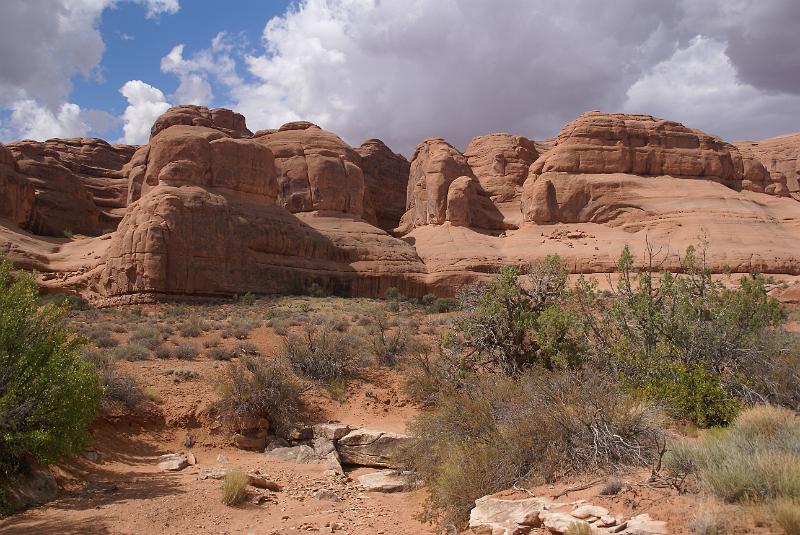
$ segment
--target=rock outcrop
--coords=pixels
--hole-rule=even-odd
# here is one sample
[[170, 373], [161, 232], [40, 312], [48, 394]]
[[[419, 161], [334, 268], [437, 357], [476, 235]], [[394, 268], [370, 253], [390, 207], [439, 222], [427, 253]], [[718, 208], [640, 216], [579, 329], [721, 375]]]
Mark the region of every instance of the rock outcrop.
[[61, 236], [68, 232], [95, 235], [114, 230], [121, 217], [121, 210], [126, 206], [127, 184], [123, 172], [123, 167], [133, 154], [135, 147], [124, 145], [111, 145], [102, 140], [93, 138], [75, 138], [71, 139], [57, 139], [40, 142], [27, 140], [11, 143], [6, 146], [17, 161], [19, 172], [36, 191], [34, 205], [27, 222], [22, 226], [35, 234]]
[[210, 109], [202, 106], [192, 105], [180, 105], [169, 109], [157, 119], [151, 129], [151, 139], [167, 128], [178, 125], [189, 126], [197, 126], [215, 129], [233, 138], [252, 137], [252, 132], [248, 130], [244, 116], [231, 110], [223, 108]]
[[254, 141], [270, 149], [274, 155], [277, 172], [278, 198], [280, 205], [292, 213], [318, 211], [345, 213], [360, 218], [364, 211], [364, 178], [360, 165], [360, 156], [337, 136], [311, 123], [305, 122], [286, 123], [277, 130], [256, 132]]
[[365, 212], [378, 227], [388, 231], [397, 227], [406, 207], [406, 191], [409, 178], [410, 164], [406, 158], [399, 154], [393, 152], [379, 139], [369, 139], [356, 149], [361, 158], [361, 168], [363, 172], [365, 185]]
[[505, 133], [498, 133], [473, 138], [464, 152], [468, 163], [483, 189], [491, 196], [493, 202], [506, 202], [518, 197], [528, 174], [530, 166], [540, 156], [534, 142], [522, 136]]
[[790, 134], [775, 137], [760, 141], [744, 141], [734, 143], [745, 159], [745, 172], [749, 161], [756, 160], [763, 165], [768, 174], [762, 181], [766, 193], [781, 195], [787, 194], [800, 201], [800, 134]]
[[35, 191], [32, 184], [21, 176], [19, 167], [12, 153], [5, 147], [0, 144], [0, 218], [6, 219], [15, 225], [26, 229], [29, 224], [35, 199]]
[[509, 227], [503, 220], [503, 216], [475, 176], [465, 156], [441, 138], [432, 138], [424, 141], [417, 147], [411, 162], [407, 196], [407, 211], [403, 216], [399, 227], [402, 232], [407, 232], [416, 227], [428, 225], [441, 225], [448, 221], [456, 226], [470, 226], [491, 230], [501, 230]]
[[41, 283], [54, 291], [69, 288], [100, 304], [136, 302], [177, 295], [218, 296], [303, 292], [314, 283], [330, 294], [375, 296], [394, 286], [406, 295], [452, 294], [462, 285], [484, 280], [502, 265], [524, 265], [550, 254], [559, 254], [576, 274], [614, 272], [619, 251], [627, 244], [638, 259], [646, 240], [664, 247], [663, 268], [679, 269], [681, 252], [704, 233], [711, 244], [709, 269], [800, 275], [800, 185], [798, 175], [799, 134], [733, 145], [677, 123], [643, 115], [585, 113], [570, 123], [552, 140], [534, 141], [518, 135], [494, 134], [474, 138], [463, 154], [439, 137], [420, 142], [410, 163], [377, 140], [369, 140], [356, 150], [332, 133], [302, 120], [251, 135], [242, 116], [230, 110], [178, 105], [154, 123], [149, 144], [142, 147], [112, 145], [96, 139], [21, 141], [0, 149], [0, 251], [19, 266], [39, 270]]

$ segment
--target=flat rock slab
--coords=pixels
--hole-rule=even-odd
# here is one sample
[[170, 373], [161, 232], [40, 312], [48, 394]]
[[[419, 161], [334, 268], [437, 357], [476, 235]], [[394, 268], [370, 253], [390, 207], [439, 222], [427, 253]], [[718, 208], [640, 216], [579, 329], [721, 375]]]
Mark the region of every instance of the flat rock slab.
[[505, 499], [489, 495], [476, 500], [475, 507], [470, 511], [469, 527], [478, 535], [509, 535], [516, 534], [520, 528], [530, 529], [541, 525], [539, 515], [549, 509], [553, 504], [548, 500], [542, 498], [514, 499]]
[[393, 468], [397, 465], [394, 456], [396, 449], [410, 438], [406, 435], [391, 432], [387, 432], [368, 429], [356, 429], [339, 439], [337, 447], [342, 463], [361, 466], [367, 466]]
[[647, 514], [641, 514], [629, 519], [624, 530], [620, 532], [623, 535], [664, 535], [668, 534], [666, 522], [654, 520]]
[[312, 425], [313, 435], [315, 439], [320, 438], [324, 438], [337, 441], [349, 433], [351, 429], [348, 425], [337, 423], [325, 423], [321, 424]]
[[417, 486], [414, 474], [410, 472], [399, 472], [395, 470], [382, 470], [376, 472], [365, 474], [358, 477], [358, 482], [367, 491], [388, 493], [403, 492], [414, 490]]
[[163, 455], [158, 458], [158, 468], [163, 471], [179, 471], [189, 466], [189, 462], [188, 457], [184, 454], [172, 453], [174, 454], [167, 454]]
[[268, 451], [266, 455], [273, 458], [284, 461], [291, 462], [298, 464], [315, 464], [319, 462], [319, 458], [312, 447], [305, 445], [298, 445], [300, 446], [284, 447], [279, 447]]

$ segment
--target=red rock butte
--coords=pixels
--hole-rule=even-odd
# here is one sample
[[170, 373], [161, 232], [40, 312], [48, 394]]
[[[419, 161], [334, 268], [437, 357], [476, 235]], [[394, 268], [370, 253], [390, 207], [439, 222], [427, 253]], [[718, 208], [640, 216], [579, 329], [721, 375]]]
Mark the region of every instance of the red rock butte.
[[717, 272], [800, 274], [800, 133], [758, 141], [728, 142], [677, 123], [649, 116], [587, 112], [566, 125], [553, 140], [536, 140], [501, 132], [473, 138], [463, 153], [439, 137], [420, 142], [410, 162], [375, 138], [354, 149], [336, 135], [308, 122], [292, 122], [273, 130], [249, 131], [244, 117], [230, 110], [178, 105], [155, 120], [148, 145], [133, 147], [87, 138], [13, 142], [0, 148], [0, 252], [20, 267], [38, 270], [40, 282], [46, 289], [78, 293], [99, 305], [145, 301], [173, 296], [222, 296], [303, 292], [315, 283], [332, 294], [378, 296], [392, 286], [409, 296], [452, 294], [462, 285], [484, 279], [504, 264], [523, 265], [557, 252], [576, 273], [613, 273], [618, 255], [626, 243], [643, 262], [645, 242], [659, 245], [663, 269], [680, 269], [680, 254], [703, 235], [710, 243], [709, 267]]

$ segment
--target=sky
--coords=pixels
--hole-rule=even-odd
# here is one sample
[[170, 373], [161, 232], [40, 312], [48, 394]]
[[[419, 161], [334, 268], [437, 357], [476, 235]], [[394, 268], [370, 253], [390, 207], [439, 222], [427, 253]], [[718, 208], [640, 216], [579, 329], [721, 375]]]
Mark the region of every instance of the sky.
[[408, 156], [424, 137], [443, 137], [461, 150], [473, 136], [494, 132], [509, 132], [537, 139], [553, 137], [563, 125], [585, 111], [644, 113], [678, 121], [728, 140], [757, 139], [800, 130], [800, 4], [797, 0], [614, 0], [294, 0], [4, 0], [0, 29], [0, 141], [91, 136], [122, 143], [146, 144], [153, 121], [170, 106], [187, 103], [230, 108], [244, 114], [251, 130], [275, 128], [291, 120], [308, 120], [335, 132], [353, 146], [375, 136]]

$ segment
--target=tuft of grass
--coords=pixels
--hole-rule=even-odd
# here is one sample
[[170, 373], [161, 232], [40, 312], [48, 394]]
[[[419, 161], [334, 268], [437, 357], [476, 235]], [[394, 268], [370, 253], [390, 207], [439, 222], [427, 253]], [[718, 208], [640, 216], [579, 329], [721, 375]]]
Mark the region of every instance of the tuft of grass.
[[173, 357], [173, 351], [171, 347], [162, 344], [154, 348], [153, 352], [156, 357], [160, 359], [167, 359]]
[[581, 521], [575, 521], [569, 525], [567, 530], [564, 535], [591, 535], [592, 531], [588, 523]]
[[800, 416], [791, 410], [774, 406], [760, 406], [743, 411], [729, 428], [711, 430], [703, 436], [697, 446], [682, 444], [675, 447], [665, 459], [665, 467], [670, 475], [679, 478], [694, 474], [718, 497], [728, 502], [767, 502], [780, 498], [800, 499]]
[[784, 531], [785, 535], [800, 535], [800, 500], [793, 500], [784, 498], [776, 501], [773, 507], [773, 513], [775, 520]]
[[247, 496], [247, 487], [249, 484], [249, 478], [242, 470], [232, 470], [226, 474], [223, 481], [222, 494], [222, 503], [227, 506], [234, 506], [243, 502]]
[[198, 337], [202, 334], [206, 327], [203, 321], [199, 318], [195, 316], [191, 316], [177, 328], [182, 337], [192, 337], [190, 338]]
[[705, 506], [701, 506], [688, 523], [688, 528], [694, 533], [698, 535], [722, 535], [724, 532], [718, 515], [715, 511]]
[[154, 349], [162, 343], [164, 339], [158, 327], [151, 325], [140, 325], [132, 332], [129, 338], [129, 343], [134, 343], [149, 349]]
[[150, 351], [145, 347], [134, 343], [130, 343], [113, 349], [113, 354], [116, 359], [122, 359], [130, 361], [138, 361], [145, 360], [149, 357]]

